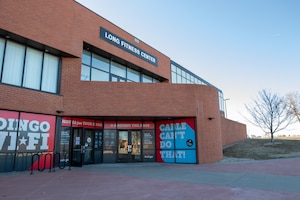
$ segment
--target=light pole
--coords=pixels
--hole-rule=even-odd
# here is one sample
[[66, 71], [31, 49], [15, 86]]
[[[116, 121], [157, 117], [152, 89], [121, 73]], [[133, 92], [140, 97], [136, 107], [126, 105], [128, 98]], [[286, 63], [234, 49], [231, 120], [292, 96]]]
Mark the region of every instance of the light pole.
[[225, 98], [227, 99], [222, 99], [224, 100], [225, 114], [225, 118], [227, 118], [227, 106], [226, 101], [230, 100], [230, 98]]

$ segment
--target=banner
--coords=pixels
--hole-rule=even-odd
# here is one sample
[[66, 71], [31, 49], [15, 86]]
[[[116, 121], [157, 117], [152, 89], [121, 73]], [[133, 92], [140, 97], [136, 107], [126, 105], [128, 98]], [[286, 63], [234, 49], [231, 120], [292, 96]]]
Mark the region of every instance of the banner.
[[137, 130], [144, 129], [149, 129], [151, 130], [155, 128], [154, 125], [155, 124], [151, 121], [144, 121], [146, 122], [138, 121], [117, 121], [119, 122], [113, 121], [104, 121], [104, 129], [111, 129], [128, 130], [134, 130], [139, 129]]
[[100, 27], [100, 38], [119, 48], [124, 50], [124, 51], [128, 52], [137, 57], [144, 60], [149, 63], [155, 66], [159, 65], [158, 64], [158, 61], [156, 57], [147, 52], [132, 44], [113, 33], [109, 31], [102, 27]]
[[62, 120], [62, 126], [67, 127], [81, 127], [94, 129], [94, 128], [98, 129], [102, 129], [103, 128], [102, 121], [98, 120], [88, 119], [83, 118], [79, 118], [63, 117]]
[[49, 151], [53, 151], [54, 147], [54, 140], [56, 120], [55, 116], [51, 116], [35, 114], [24, 113], [20, 113], [20, 119], [17, 112], [4, 111], [0, 111], [0, 152], [8, 152], [17, 150], [23, 152], [34, 152]]
[[163, 162], [174, 163], [172, 162], [181, 163], [196, 163], [196, 146], [195, 127], [194, 118], [184, 118], [186, 119], [170, 120], [158, 121], [156, 124], [156, 157], [158, 162]]
[[[44, 167], [49, 168], [51, 163], [54, 149], [54, 141], [56, 125], [56, 117], [47, 115], [24, 113], [0, 110], [0, 153], [14, 155], [14, 157], [9, 157], [13, 160], [6, 160], [8, 163], [13, 161], [17, 163], [21, 163], [28, 159], [26, 169], [39, 169], [38, 163]], [[31, 166], [31, 158], [35, 153], [33, 166]]]

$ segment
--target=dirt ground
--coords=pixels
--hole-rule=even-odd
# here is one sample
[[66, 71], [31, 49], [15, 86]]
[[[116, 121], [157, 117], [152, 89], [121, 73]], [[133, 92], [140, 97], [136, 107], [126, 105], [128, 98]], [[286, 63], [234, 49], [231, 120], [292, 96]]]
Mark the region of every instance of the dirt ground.
[[223, 150], [224, 156], [228, 157], [239, 158], [245, 158], [259, 160], [272, 159], [281, 158], [285, 158], [300, 157], [300, 137], [295, 137], [293, 138], [275, 138], [275, 142], [271, 144], [270, 139], [248, 139], [244, 141], [239, 142], [233, 145], [228, 147]]

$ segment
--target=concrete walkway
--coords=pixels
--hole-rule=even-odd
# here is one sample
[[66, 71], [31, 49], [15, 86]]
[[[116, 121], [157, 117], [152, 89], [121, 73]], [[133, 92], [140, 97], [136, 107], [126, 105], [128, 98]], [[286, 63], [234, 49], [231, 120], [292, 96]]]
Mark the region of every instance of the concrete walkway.
[[300, 158], [284, 159], [262, 161], [224, 162], [206, 165], [168, 164], [154, 163], [103, 164], [84, 166], [81, 168], [64, 169], [49, 173], [47, 169], [43, 172], [35, 171], [33, 175], [28, 172], [22, 172], [0, 173], [0, 199], [7, 200], [53, 200], [66, 200], [70, 199], [75, 200], [91, 200], [95, 199], [116, 200], [124, 199], [135, 200], [149, 199], [150, 200], [170, 199], [174, 200], [191, 199], [225, 200], [236, 199], [247, 200], [268, 199], [272, 200], [295, 199], [300, 199]]

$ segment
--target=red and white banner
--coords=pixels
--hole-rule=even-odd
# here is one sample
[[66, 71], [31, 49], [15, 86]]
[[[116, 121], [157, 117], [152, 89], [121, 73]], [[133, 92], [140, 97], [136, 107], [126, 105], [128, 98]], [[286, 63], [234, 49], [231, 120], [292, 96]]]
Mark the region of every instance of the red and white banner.
[[98, 129], [102, 129], [103, 128], [102, 121], [98, 120], [88, 119], [83, 118], [79, 118], [63, 117], [62, 120], [62, 126], [67, 127], [78, 127], [89, 128], [94, 129], [94, 128]]
[[18, 112], [4, 111], [0, 110], [0, 152], [6, 152], [15, 151], [28, 152], [53, 151], [54, 147], [54, 140], [56, 121], [56, 117], [52, 116], [36, 114], [24, 113], [20, 113], [20, 118]]
[[[31, 163], [27, 163], [28, 169], [38, 169], [40, 166], [48, 168], [51, 166], [53, 153], [54, 149], [54, 142], [56, 126], [56, 117], [47, 115], [35, 114], [0, 110], [0, 153], [4, 153], [17, 152], [15, 160], [24, 159], [23, 156], [32, 158], [33, 155], [34, 161], [30, 167]], [[8, 159], [11, 159], [7, 162], [12, 162], [12, 157]]]
[[116, 129], [127, 130], [144, 129], [150, 129], [150, 130], [155, 128], [155, 126], [153, 122], [151, 121], [144, 121], [146, 122], [138, 121], [117, 121], [119, 122], [113, 121], [105, 121], [104, 124], [104, 129]]
[[104, 129], [120, 129], [125, 130], [142, 129], [146, 129], [151, 130], [155, 129], [155, 123], [151, 121], [117, 121], [119, 122], [113, 121], [104, 121], [104, 125], [103, 127], [103, 122], [101, 120], [97, 120], [80, 118], [63, 117], [62, 120], [62, 126], [65, 127], [78, 127], [102, 129], [104, 126]]
[[116, 129], [116, 122], [114, 121], [104, 121], [104, 129]]

